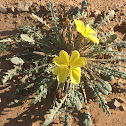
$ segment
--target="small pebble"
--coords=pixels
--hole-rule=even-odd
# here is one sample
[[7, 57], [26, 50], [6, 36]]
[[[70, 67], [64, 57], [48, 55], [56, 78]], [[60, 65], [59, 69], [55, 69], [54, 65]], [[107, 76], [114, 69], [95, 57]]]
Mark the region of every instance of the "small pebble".
[[120, 107], [120, 103], [115, 99], [114, 103], [113, 103], [116, 108]]
[[7, 12], [7, 10], [4, 6], [0, 4], [0, 12], [5, 13]]
[[32, 2], [31, 1], [27, 1], [23, 2], [22, 1], [18, 2], [17, 10], [20, 12], [25, 12], [29, 11], [29, 9], [32, 4]]
[[91, 16], [95, 17], [94, 16], [96, 17], [101, 14], [101, 11], [99, 10], [93, 10], [95, 9], [91, 10]]
[[96, 17], [101, 14], [101, 11], [99, 10], [95, 10], [94, 14], [95, 16]]

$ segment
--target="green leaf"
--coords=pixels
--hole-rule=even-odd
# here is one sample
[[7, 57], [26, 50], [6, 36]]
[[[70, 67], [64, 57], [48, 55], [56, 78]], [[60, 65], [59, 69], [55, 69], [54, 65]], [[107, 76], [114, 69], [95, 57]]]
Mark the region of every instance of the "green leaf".
[[46, 126], [50, 124], [56, 117], [57, 116], [61, 113], [59, 110], [63, 104], [67, 97], [67, 94], [62, 100], [61, 99], [59, 104], [57, 101], [57, 107], [53, 108], [55, 109], [50, 109], [50, 114], [47, 115], [47, 117], [50, 117], [46, 119], [42, 125]]
[[85, 110], [84, 114], [83, 112], [84, 121], [83, 122], [84, 126], [91, 126], [92, 122], [91, 123], [91, 118], [89, 113], [88, 110]]
[[0, 40], [0, 43], [10, 42], [14, 41], [12, 39], [8, 38], [6, 39], [4, 39]]
[[107, 40], [106, 42], [105, 40], [105, 44], [108, 43], [110, 43], [114, 41], [117, 37], [117, 35], [115, 34], [111, 35]]
[[108, 91], [103, 88], [101, 84], [96, 83], [95, 82], [96, 86], [101, 93], [105, 95], [108, 95]]
[[101, 83], [102, 87], [109, 92], [113, 91], [112, 90], [112, 88], [110, 84], [106, 81], [105, 81], [102, 79], [98, 77], [97, 77]]
[[18, 64], [23, 65], [24, 63], [24, 61], [20, 58], [16, 57], [12, 57], [14, 58], [11, 58], [11, 61], [13, 64], [20, 65]]
[[112, 10], [110, 11], [109, 12], [109, 16], [113, 18], [115, 13], [115, 12], [116, 11]]
[[21, 34], [20, 36], [23, 41], [30, 42], [34, 44], [35, 40], [32, 38], [31, 38], [26, 34]]
[[82, 107], [82, 104], [78, 96], [75, 97], [76, 101], [75, 108], [78, 110], [76, 111], [80, 111]]
[[67, 105], [71, 107], [71, 106], [75, 108], [76, 108], [79, 112], [82, 107], [82, 103], [83, 105], [84, 99], [82, 93], [81, 94], [78, 90], [76, 91], [72, 91], [68, 93], [70, 93], [68, 98], [67, 99]]
[[112, 88], [110, 84], [106, 81], [103, 81], [106, 83], [102, 83], [104, 88], [105, 89], [110, 92], [112, 91]]
[[50, 26], [46, 23], [47, 22], [43, 20], [43, 18], [36, 15], [32, 13], [32, 16], [36, 19], [43, 24], [46, 24], [44, 25], [50, 28]]
[[54, 121], [49, 119], [48, 120], [44, 120], [46, 121], [41, 125], [46, 126], [47, 126], [52, 122]]

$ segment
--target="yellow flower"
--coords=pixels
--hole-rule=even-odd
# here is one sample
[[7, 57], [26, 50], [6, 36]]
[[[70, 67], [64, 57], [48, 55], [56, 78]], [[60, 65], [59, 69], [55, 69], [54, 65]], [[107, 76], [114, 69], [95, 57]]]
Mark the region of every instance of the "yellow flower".
[[69, 56], [67, 52], [63, 50], [61, 50], [58, 57], [53, 58], [53, 62], [59, 67], [55, 67], [52, 71], [53, 74], [57, 75], [57, 78], [58, 82], [63, 83], [67, 80], [67, 76], [68, 76], [70, 70], [70, 78], [72, 83], [74, 84], [78, 84], [80, 82], [81, 74], [81, 67], [85, 66], [87, 64], [87, 60], [83, 57], [80, 57], [80, 56], [79, 52], [75, 50], [73, 51], [71, 56], [69, 61]]
[[85, 37], [89, 38], [94, 42], [98, 44], [99, 44], [99, 39], [94, 35], [97, 35], [97, 32], [91, 28], [90, 27], [88, 23], [86, 26], [86, 27], [85, 29], [84, 23], [80, 20], [74, 20], [75, 23], [77, 27], [77, 31], [79, 32]]

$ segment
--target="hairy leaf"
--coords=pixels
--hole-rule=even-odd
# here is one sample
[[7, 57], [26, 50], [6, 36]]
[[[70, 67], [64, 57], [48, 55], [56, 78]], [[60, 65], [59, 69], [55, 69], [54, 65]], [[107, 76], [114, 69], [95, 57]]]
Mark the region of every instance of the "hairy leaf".
[[10, 59], [13, 64], [20, 65], [18, 64], [23, 65], [24, 63], [24, 62], [21, 58], [15, 57], [14, 57]]
[[22, 40], [28, 42], [30, 42], [34, 44], [34, 42], [35, 42], [33, 38], [30, 37], [26, 34], [22, 34], [20, 35]]
[[84, 114], [83, 112], [83, 117], [84, 121], [83, 122], [84, 126], [91, 126], [92, 122], [91, 123], [91, 118], [89, 113], [88, 110], [85, 110]]

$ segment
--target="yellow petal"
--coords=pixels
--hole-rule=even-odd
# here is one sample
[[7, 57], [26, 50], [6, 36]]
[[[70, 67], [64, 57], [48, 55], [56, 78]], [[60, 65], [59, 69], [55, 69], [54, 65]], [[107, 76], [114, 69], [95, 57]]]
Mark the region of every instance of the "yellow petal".
[[72, 68], [70, 71], [70, 77], [71, 81], [73, 84], [77, 84], [80, 83], [81, 73], [81, 68], [79, 67], [75, 68]]
[[55, 67], [52, 71], [53, 74], [57, 75], [57, 81], [61, 83], [64, 83], [67, 79], [68, 74], [69, 70], [67, 67]]
[[80, 55], [78, 51], [76, 50], [75, 49], [72, 53], [72, 54], [70, 58], [70, 66], [75, 67], [82, 67], [86, 65], [87, 64], [87, 60], [83, 57], [80, 57]]
[[67, 65], [69, 65], [69, 56], [67, 52], [63, 50], [61, 50], [59, 54], [60, 57], [64, 60]]
[[69, 63], [69, 56], [67, 52], [63, 50], [61, 50], [58, 57], [53, 58], [53, 61], [56, 65], [61, 66], [66, 66], [67, 65], [68, 67]]
[[90, 27], [88, 23], [86, 26], [86, 33], [93, 34], [97, 34], [97, 32], [91, 28]]
[[81, 33], [84, 32], [85, 32], [85, 28], [84, 23], [80, 20], [74, 20], [75, 23], [77, 27], [77, 31]]
[[99, 40], [96, 36], [90, 35], [88, 35], [91, 40], [96, 43], [99, 44]]
[[53, 58], [53, 63], [54, 63], [58, 66], [66, 66], [66, 62], [60, 57], [57, 57]]
[[85, 37], [88, 37], [88, 34], [85, 32], [80, 33]]
[[70, 63], [71, 67], [74, 61], [75, 62], [80, 56], [79, 52], [76, 50], [74, 50], [71, 55], [70, 59]]
[[74, 67], [83, 67], [87, 64], [87, 60], [83, 57], [80, 57], [77, 59], [73, 62], [72, 62], [71, 66]]

